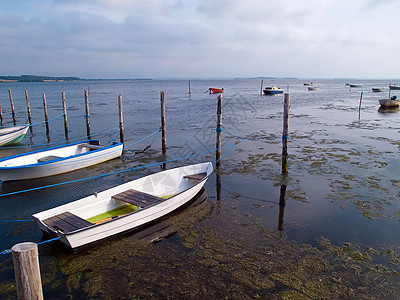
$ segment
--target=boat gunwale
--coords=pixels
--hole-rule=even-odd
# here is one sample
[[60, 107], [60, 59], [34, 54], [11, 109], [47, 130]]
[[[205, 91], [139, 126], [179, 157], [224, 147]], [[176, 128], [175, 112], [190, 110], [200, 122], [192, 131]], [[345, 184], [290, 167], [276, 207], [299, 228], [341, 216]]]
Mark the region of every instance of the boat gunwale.
[[[107, 145], [101, 148], [97, 149], [93, 149], [90, 151], [74, 155], [63, 157], [47, 161], [39, 162], [31, 164], [21, 165], [18, 166], [0, 167], [0, 170], [20, 169], [33, 167], [40, 166], [74, 158], [79, 157], [90, 154], [96, 153], [103, 150], [108, 149], [115, 147], [118, 147], [124, 143], [114, 142], [113, 144]], [[75, 146], [79, 146], [79, 144], [85, 143], [93, 141], [100, 141], [98, 140], [87, 140], [71, 144], [67, 144], [55, 147], [43, 149], [41, 150], [22, 153], [8, 157], [0, 159], [0, 163], [12, 159], [30, 155], [43, 152], [64, 148]]]

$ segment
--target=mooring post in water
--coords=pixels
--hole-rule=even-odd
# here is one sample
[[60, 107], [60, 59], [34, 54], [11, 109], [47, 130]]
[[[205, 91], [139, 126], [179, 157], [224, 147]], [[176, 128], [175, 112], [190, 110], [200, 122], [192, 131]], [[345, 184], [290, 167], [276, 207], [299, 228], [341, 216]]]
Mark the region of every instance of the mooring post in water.
[[12, 89], [8, 89], [10, 102], [11, 106], [12, 113], [13, 123], [15, 125], [16, 125], [16, 121], [15, 112], [13, 100], [11, 90]]
[[361, 92], [359, 104], [359, 120], [360, 118], [360, 113], [362, 100], [363, 92]]
[[90, 140], [90, 120], [89, 107], [88, 92], [86, 89], [84, 92], [85, 100], [86, 116], [85, 115], [86, 121], [87, 131], [87, 135], [89, 138]]
[[[26, 89], [25, 91], [26, 101], [27, 105], [28, 119], [29, 124], [32, 125], [32, 121], [31, 112], [29, 99], [28, 95], [28, 91]], [[33, 132], [32, 127], [33, 126], [30, 126], [30, 130], [31, 134]]]
[[263, 92], [263, 81], [262, 79], [261, 83], [260, 96], [262, 96]]
[[47, 111], [46, 98], [45, 94], [43, 94], [43, 101], [44, 113], [46, 129], [46, 133], [47, 135], [48, 141], [50, 141], [49, 128], [48, 115]]
[[162, 142], [162, 154], [165, 155], [166, 153], [167, 148], [166, 137], [166, 127], [165, 108], [165, 95], [164, 91], [161, 91], [160, 93], [161, 111], [161, 124]]
[[41, 280], [37, 244], [30, 242], [16, 244], [12, 248], [12, 254], [13, 260], [17, 294], [18, 300], [43, 299], [43, 292], [41, 284]]
[[65, 93], [66, 92], [62, 91], [62, 102], [64, 118], [65, 135], [65, 137], [68, 141], [68, 130], [67, 113], [66, 106]]
[[288, 143], [288, 131], [289, 115], [290, 99], [290, 95], [286, 93], [284, 95], [284, 109], [283, 124], [282, 145], [282, 173], [287, 173], [288, 171], [287, 163], [288, 155], [287, 149]]
[[220, 165], [221, 151], [221, 146], [222, 142], [221, 142], [222, 122], [222, 94], [220, 94], [217, 99], [217, 125], [216, 132], [217, 130], [216, 147], [216, 158], [217, 164], [216, 162], [216, 166], [218, 169]]
[[0, 118], [1, 126], [3, 126], [3, 117], [1, 105], [0, 103]]
[[191, 81], [189, 79], [189, 96], [191, 93]]
[[120, 138], [120, 142], [123, 143], [124, 143], [124, 137], [123, 120], [122, 102], [122, 95], [119, 95], [118, 98], [119, 116], [119, 120]]

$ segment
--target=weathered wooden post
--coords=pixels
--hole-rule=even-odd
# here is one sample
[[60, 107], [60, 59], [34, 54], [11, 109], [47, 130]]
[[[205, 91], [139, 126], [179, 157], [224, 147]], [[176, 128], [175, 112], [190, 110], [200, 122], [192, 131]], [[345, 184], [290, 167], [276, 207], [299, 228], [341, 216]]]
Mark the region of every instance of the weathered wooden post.
[[12, 247], [12, 254], [13, 260], [17, 294], [18, 299], [23, 300], [38, 299], [43, 299], [43, 293], [42, 289], [37, 244], [30, 242], [23, 243], [17, 244]]
[[[25, 91], [26, 101], [27, 105], [28, 119], [29, 124], [32, 125], [32, 121], [31, 112], [29, 99], [28, 95], [28, 91], [26, 89]], [[32, 126], [30, 126], [30, 132], [32, 133], [33, 131]]]
[[221, 151], [221, 146], [222, 142], [221, 142], [222, 122], [222, 94], [220, 94], [217, 98], [217, 125], [216, 132], [217, 130], [216, 147], [216, 158], [217, 164], [216, 162], [216, 166], [218, 169], [220, 165]]
[[288, 142], [288, 129], [289, 115], [290, 99], [290, 95], [286, 93], [284, 95], [284, 109], [283, 124], [282, 145], [282, 173], [284, 174], [288, 172], [287, 162], [288, 156], [287, 148]]
[[260, 96], [262, 96], [263, 92], [263, 81], [262, 79], [261, 83]]
[[1, 126], [3, 126], [3, 117], [1, 105], [0, 103], [0, 118]]
[[65, 93], [66, 92], [62, 91], [62, 102], [64, 118], [65, 135], [65, 137], [68, 141], [68, 130], [67, 113], [66, 106]]
[[161, 91], [160, 93], [161, 111], [161, 124], [162, 142], [162, 154], [165, 155], [166, 153], [167, 148], [166, 137], [166, 127], [165, 108], [165, 95], [164, 91]]
[[361, 104], [362, 102], [363, 92], [361, 92], [359, 104], [359, 111], [358, 109], [359, 113], [359, 118], [360, 120], [360, 116]]
[[10, 102], [12, 111], [13, 124], [16, 125], [16, 121], [15, 112], [13, 100], [11, 90], [12, 89], [8, 89]]
[[48, 137], [48, 142], [50, 142], [49, 128], [48, 115], [47, 111], [46, 98], [45, 94], [43, 94], [43, 101], [44, 113], [46, 129], [47, 139]]
[[122, 95], [119, 95], [118, 97], [119, 115], [120, 138], [120, 142], [123, 143], [124, 143], [124, 137], [123, 120], [122, 102]]
[[85, 119], [86, 117], [87, 134], [90, 140], [90, 122], [89, 107], [88, 92], [86, 89], [84, 93], [85, 97], [85, 102], [86, 114]]
[[191, 93], [191, 81], [189, 79], [189, 96]]

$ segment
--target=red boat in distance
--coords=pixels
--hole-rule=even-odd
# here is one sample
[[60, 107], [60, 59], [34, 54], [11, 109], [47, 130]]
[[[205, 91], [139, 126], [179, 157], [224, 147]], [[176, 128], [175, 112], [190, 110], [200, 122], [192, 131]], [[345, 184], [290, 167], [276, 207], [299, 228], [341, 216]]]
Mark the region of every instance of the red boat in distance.
[[212, 94], [223, 93], [224, 89], [222, 88], [209, 88], [210, 94]]

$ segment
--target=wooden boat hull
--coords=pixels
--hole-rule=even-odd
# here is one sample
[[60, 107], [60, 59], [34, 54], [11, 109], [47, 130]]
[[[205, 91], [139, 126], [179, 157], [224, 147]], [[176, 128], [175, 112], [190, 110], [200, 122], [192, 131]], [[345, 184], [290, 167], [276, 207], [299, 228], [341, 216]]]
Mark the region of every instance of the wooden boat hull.
[[396, 107], [400, 105], [400, 100], [388, 99], [383, 99], [379, 100], [380, 105], [384, 107]]
[[391, 90], [400, 90], [400, 86], [394, 86], [390, 85], [389, 88]]
[[102, 147], [90, 143], [99, 143], [94, 140], [89, 140], [83, 142], [65, 145], [48, 149], [25, 153], [1, 159], [0, 160], [0, 180], [4, 181], [23, 180], [50, 176], [64, 173], [87, 167], [107, 161], [121, 156], [123, 148], [123, 143], [115, 143], [111, 145]]
[[223, 93], [224, 89], [222, 88], [209, 88], [210, 94], [214, 94]]
[[310, 91], [315, 91], [320, 89], [317, 87], [308, 87], [309, 92]]
[[29, 127], [29, 125], [22, 125], [24, 126], [19, 126], [4, 128], [0, 129], [0, 146], [15, 144], [20, 142], [26, 134]]
[[[193, 198], [203, 187], [213, 170], [212, 163], [202, 163], [168, 170], [140, 178], [123, 184], [104, 191], [64, 205], [38, 213], [33, 216], [42, 231], [53, 236], [58, 236], [61, 242], [73, 249], [85, 246], [98, 241], [121, 233], [139, 228], [168, 214], [181, 207]], [[132, 212], [97, 223], [86, 224], [87, 220], [95, 215], [102, 214], [106, 210], [113, 209], [117, 209], [124, 204], [120, 195], [125, 194], [132, 190], [157, 199], [164, 199], [159, 201]], [[53, 218], [67, 213], [71, 215], [71, 220], [76, 219], [83, 225], [75, 225], [82, 228], [77, 228], [70, 231], [57, 227], [62, 225], [51, 225]], [[201, 178], [192, 179], [190, 174], [202, 174]], [[172, 194], [174, 195], [166, 199], [161, 198]]]
[[372, 91], [375, 92], [384, 92], [384, 88], [372, 88]]

